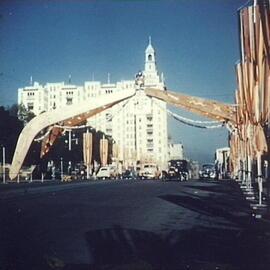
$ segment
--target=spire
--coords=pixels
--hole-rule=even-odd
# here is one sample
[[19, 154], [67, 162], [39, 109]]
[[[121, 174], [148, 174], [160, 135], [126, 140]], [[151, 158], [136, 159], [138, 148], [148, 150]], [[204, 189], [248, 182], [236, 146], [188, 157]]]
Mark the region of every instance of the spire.
[[149, 42], [145, 52], [149, 54], [155, 53], [154, 52], [154, 48], [152, 46], [151, 36], [149, 36], [149, 38], [148, 42]]
[[30, 79], [30, 84], [32, 87], [33, 83], [33, 79], [31, 74]]
[[68, 81], [70, 85], [71, 83], [71, 74], [69, 74], [69, 80]]
[[108, 73], [107, 83], [110, 84], [110, 73]]

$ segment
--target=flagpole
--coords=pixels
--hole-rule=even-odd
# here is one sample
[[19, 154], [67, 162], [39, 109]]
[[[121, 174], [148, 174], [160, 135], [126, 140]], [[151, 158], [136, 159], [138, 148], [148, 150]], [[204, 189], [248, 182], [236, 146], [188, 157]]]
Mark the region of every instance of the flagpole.
[[251, 180], [252, 176], [251, 172], [252, 168], [252, 160], [250, 155], [248, 155], [247, 160], [248, 158], [247, 165], [248, 163], [247, 170], [247, 186], [250, 190], [251, 188], [251, 184], [252, 178]]
[[87, 164], [86, 162], [87, 170], [87, 179], [91, 178], [90, 177], [90, 159], [89, 161], [90, 157], [90, 152], [89, 154], [90, 148], [89, 150], [90, 146], [90, 140], [89, 135], [89, 131], [87, 128], [87, 137], [86, 135], [87, 141], [86, 143], [87, 147], [87, 156], [88, 154], [87, 159]]
[[262, 182], [262, 177], [261, 160], [261, 155], [260, 151], [257, 155], [257, 176], [258, 182], [259, 198], [259, 204], [261, 207], [262, 203], [262, 191], [263, 187]]

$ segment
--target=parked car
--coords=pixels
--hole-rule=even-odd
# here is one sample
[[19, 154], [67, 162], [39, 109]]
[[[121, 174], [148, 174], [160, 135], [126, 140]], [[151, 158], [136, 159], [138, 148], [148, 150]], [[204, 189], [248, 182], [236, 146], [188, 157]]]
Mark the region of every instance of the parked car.
[[215, 179], [217, 178], [217, 174], [216, 169], [214, 164], [204, 164], [203, 163], [202, 168], [199, 172], [199, 178], [202, 179]]
[[118, 177], [117, 167], [115, 166], [110, 165], [101, 167], [100, 168], [96, 176], [99, 179], [107, 179], [111, 178], [110, 179], [114, 178], [114, 179]]
[[103, 166], [105, 167], [100, 167], [100, 168], [96, 176], [99, 179], [107, 179], [111, 177], [111, 168], [108, 166]]
[[142, 170], [140, 172], [140, 178], [143, 179], [155, 179], [159, 178], [161, 173], [160, 172], [157, 165], [154, 163], [146, 163], [145, 165], [144, 163]]
[[125, 170], [125, 171], [122, 175], [122, 179], [128, 180], [131, 179], [135, 179], [136, 175], [135, 177], [135, 172], [131, 170], [127, 169], [129, 170]]

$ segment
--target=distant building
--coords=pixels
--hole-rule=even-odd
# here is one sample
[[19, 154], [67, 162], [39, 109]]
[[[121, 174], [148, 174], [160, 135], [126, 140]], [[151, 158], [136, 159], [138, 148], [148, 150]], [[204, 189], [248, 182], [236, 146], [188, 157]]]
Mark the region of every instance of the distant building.
[[183, 145], [179, 143], [178, 144], [170, 143], [168, 145], [169, 160], [184, 159], [184, 156]]
[[228, 174], [229, 170], [229, 164], [230, 148], [228, 147], [222, 147], [224, 148], [220, 148], [216, 149], [215, 156], [215, 163], [218, 171], [219, 177], [220, 178], [226, 178]]
[[[147, 97], [143, 91], [137, 91], [136, 96], [126, 101], [124, 101], [105, 111], [89, 119], [89, 125], [110, 135], [116, 142], [119, 146], [119, 159], [126, 166], [136, 165], [136, 163], [150, 161], [155, 162], [162, 168], [166, 168], [168, 159], [167, 120], [166, 103], [157, 99]], [[98, 96], [107, 96], [117, 92], [138, 88], [134, 80], [129, 80], [112, 83], [108, 80], [106, 84], [96, 81], [86, 81], [83, 86], [79, 86], [63, 83], [47, 83], [43, 86], [36, 82], [32, 85], [18, 89], [18, 103], [22, 104], [37, 115], [44, 111], [48, 111], [58, 108], [63, 108], [68, 105], [77, 104], [88, 99], [91, 103], [91, 99]], [[163, 76], [160, 77], [157, 70], [155, 51], [149, 38], [149, 43], [145, 51], [145, 62], [143, 74], [144, 87], [153, 87], [164, 90], [164, 86]]]

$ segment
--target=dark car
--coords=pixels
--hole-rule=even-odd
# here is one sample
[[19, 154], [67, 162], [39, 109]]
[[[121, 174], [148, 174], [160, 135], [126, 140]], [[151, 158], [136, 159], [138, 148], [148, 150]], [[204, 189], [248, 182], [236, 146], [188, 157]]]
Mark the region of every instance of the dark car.
[[125, 180], [131, 179], [135, 179], [135, 174], [133, 170], [126, 170], [122, 175], [122, 179], [127, 179]]
[[200, 179], [215, 179], [217, 178], [217, 174], [216, 169], [214, 164], [204, 164], [203, 166], [202, 164], [202, 169], [199, 171], [199, 175]]
[[171, 179], [183, 181], [187, 181], [189, 178], [189, 162], [186, 160], [170, 160], [169, 163], [168, 175], [168, 179]]
[[178, 177], [177, 169], [173, 166], [170, 166], [168, 170], [167, 177], [167, 178], [172, 179], [177, 179]]

